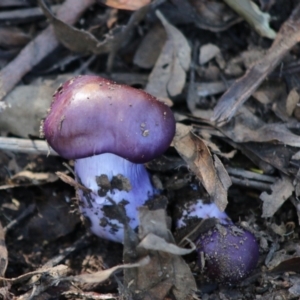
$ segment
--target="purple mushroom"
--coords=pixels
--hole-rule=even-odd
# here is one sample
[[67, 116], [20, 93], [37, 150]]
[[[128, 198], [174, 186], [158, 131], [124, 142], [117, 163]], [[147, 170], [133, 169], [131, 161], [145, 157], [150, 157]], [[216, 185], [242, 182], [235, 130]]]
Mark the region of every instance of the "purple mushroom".
[[133, 228], [138, 227], [138, 219], [137, 208], [143, 204], [157, 193], [151, 182], [149, 175], [143, 164], [163, 154], [169, 146], [175, 133], [175, 121], [172, 111], [164, 104], [146, 92], [96, 76], [85, 75], [73, 78], [64, 83], [56, 92], [48, 115], [42, 125], [42, 131], [49, 145], [63, 157], [75, 160], [75, 167], [76, 181], [87, 189], [78, 189], [79, 206], [83, 215], [90, 220], [91, 232], [103, 238], [118, 242], [123, 242], [123, 226], [111, 204], [109, 197], [125, 209], [129, 224]]
[[185, 203], [184, 207], [181, 211], [181, 215], [177, 221], [177, 228], [185, 227], [191, 219], [195, 220], [195, 218], [201, 219], [214, 218], [218, 219], [218, 223], [208, 231], [199, 235], [195, 242], [198, 255], [198, 263], [204, 275], [211, 280], [221, 283], [230, 284], [234, 284], [240, 282], [250, 274], [256, 266], [259, 258], [259, 246], [253, 234], [241, 227], [234, 224], [229, 218], [225, 212], [220, 211], [218, 207], [213, 203], [205, 204], [200, 198], [190, 203]]

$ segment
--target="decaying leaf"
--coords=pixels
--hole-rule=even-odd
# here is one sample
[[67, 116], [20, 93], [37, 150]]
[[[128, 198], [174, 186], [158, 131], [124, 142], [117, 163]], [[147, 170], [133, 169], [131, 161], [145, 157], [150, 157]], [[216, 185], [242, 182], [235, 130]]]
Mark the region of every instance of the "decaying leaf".
[[118, 9], [131, 10], [135, 10], [139, 9], [144, 6], [149, 4], [152, 1], [150, 0], [97, 0], [97, 2], [99, 2], [111, 7]]
[[[136, 249], [138, 258], [147, 255], [151, 257], [150, 263], [142, 267], [137, 268], [135, 273], [125, 274], [125, 283], [128, 287], [134, 299], [157, 300], [163, 300], [170, 293], [174, 295], [175, 299], [180, 300], [191, 299], [192, 295], [196, 289], [196, 284], [193, 276], [188, 266], [178, 254], [180, 252], [184, 253], [186, 251], [176, 246], [172, 235], [167, 226], [167, 219], [165, 210], [161, 209], [152, 211], [145, 207], [139, 209], [140, 224], [139, 229], [139, 238], [143, 240]], [[149, 243], [148, 238], [155, 240], [154, 244]], [[174, 249], [176, 254], [172, 254]], [[169, 249], [172, 249], [170, 254]]]
[[212, 59], [218, 54], [220, 53], [220, 48], [213, 44], [206, 44], [202, 46], [201, 46], [200, 50], [199, 61], [201, 65], [205, 64], [206, 63]]
[[295, 87], [294, 89], [292, 89], [288, 95], [287, 99], [286, 100], [286, 112], [288, 116], [291, 116], [295, 109], [300, 99], [300, 97], [299, 93]]
[[288, 177], [283, 175], [281, 179], [278, 179], [275, 183], [271, 185], [272, 193], [270, 194], [266, 193], [268, 192], [263, 192], [260, 196], [260, 198], [263, 202], [263, 210], [262, 217], [267, 218], [272, 217], [276, 212], [282, 205], [292, 194], [294, 190], [294, 187], [291, 181]]
[[186, 72], [189, 67], [191, 59], [191, 49], [185, 37], [179, 30], [169, 23], [161, 13], [158, 10], [156, 13], [165, 28], [168, 38], [156, 63], [149, 77], [149, 80], [145, 90], [161, 99], [165, 99], [171, 96], [175, 96], [181, 93], [186, 81]]
[[[174, 146], [180, 155], [186, 162], [191, 170], [199, 179], [210, 196], [212, 201], [223, 211], [226, 207], [227, 203], [227, 197], [228, 179], [224, 180], [226, 183], [224, 187], [215, 169], [214, 163], [209, 150], [203, 141], [198, 137], [194, 135], [191, 131], [191, 127], [186, 126], [181, 124], [177, 124], [175, 138], [174, 136], [173, 142]], [[220, 176], [223, 177], [224, 175]]]

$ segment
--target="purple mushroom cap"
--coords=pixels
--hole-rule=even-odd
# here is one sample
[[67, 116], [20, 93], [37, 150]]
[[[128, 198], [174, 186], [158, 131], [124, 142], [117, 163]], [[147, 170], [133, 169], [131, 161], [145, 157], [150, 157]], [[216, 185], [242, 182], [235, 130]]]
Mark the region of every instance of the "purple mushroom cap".
[[259, 248], [256, 240], [252, 233], [244, 229], [232, 224], [226, 225], [219, 225], [208, 232], [200, 236], [196, 242], [197, 247], [197, 251], [199, 255], [199, 265], [203, 265], [200, 253], [204, 253], [204, 274], [210, 279], [221, 283], [234, 284], [239, 282], [249, 275], [250, 272], [256, 267], [259, 256]]
[[169, 107], [146, 92], [125, 85], [121, 85], [114, 82], [97, 76], [83, 75], [71, 79], [66, 82], [56, 91], [50, 111], [43, 124], [43, 132], [50, 146], [62, 156], [68, 159], [77, 159], [105, 153], [112, 153], [136, 163], [144, 163], [162, 154], [169, 147], [175, 132], [175, 122], [173, 114]]

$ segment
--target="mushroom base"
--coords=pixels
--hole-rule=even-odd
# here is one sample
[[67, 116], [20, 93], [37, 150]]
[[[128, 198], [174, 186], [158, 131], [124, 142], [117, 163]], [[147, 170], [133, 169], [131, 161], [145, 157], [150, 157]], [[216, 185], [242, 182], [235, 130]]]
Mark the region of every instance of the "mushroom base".
[[235, 284], [241, 281], [249, 275], [257, 265], [259, 254], [259, 247], [253, 234], [241, 227], [234, 225], [226, 213], [219, 210], [215, 203], [205, 203], [200, 199], [194, 199], [193, 201], [184, 203], [179, 212], [179, 217], [176, 223], [177, 228], [183, 228], [189, 230], [189, 225], [196, 220], [212, 218], [218, 219], [218, 223], [216, 224], [206, 232], [198, 233], [198, 237], [194, 241], [196, 245], [196, 250], [198, 254], [198, 264], [204, 276], [215, 282], [230, 284]]
[[132, 163], [116, 155], [107, 153], [86, 158], [75, 160], [75, 171], [78, 182], [91, 191], [80, 189], [78, 191], [79, 205], [81, 213], [90, 221], [91, 231], [98, 236], [116, 242], [123, 242], [124, 234], [121, 212], [112, 203], [110, 199], [114, 201], [124, 212], [131, 228], [135, 229], [138, 225], [138, 207], [142, 206], [157, 193], [152, 184], [148, 173], [144, 165]]

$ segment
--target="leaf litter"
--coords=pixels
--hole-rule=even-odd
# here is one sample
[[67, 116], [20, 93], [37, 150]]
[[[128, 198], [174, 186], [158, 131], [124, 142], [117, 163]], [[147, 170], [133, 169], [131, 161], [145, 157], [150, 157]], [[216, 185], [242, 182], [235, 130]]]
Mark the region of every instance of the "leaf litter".
[[[7, 300], [12, 294], [17, 299], [49, 299], [51, 294], [54, 298], [127, 299], [196, 299], [198, 295], [205, 299], [267, 299], [280, 295], [286, 298], [299, 297], [300, 283], [297, 267], [299, 263], [300, 178], [299, 123], [299, 77], [298, 21], [299, 5], [281, 1], [242, 1], [231, 9], [228, 1], [124, 1], [91, 1], [77, 3], [49, 1], [50, 11], [42, 0], [41, 6], [51, 25], [47, 23], [38, 8], [19, 1], [19, 7], [4, 6], [5, 17], [15, 15], [15, 21], [11, 18], [12, 26], [0, 27], [1, 98], [0, 125], [0, 160], [1, 228], [0, 268], [3, 286], [0, 292]], [[165, 189], [164, 207], [156, 210], [140, 209], [140, 225], [138, 234], [126, 225], [124, 247], [86, 234], [86, 230], [79, 218], [74, 191], [78, 186], [62, 166], [62, 161], [43, 141], [37, 140], [39, 120], [43, 118], [51, 100], [51, 95], [59, 81], [74, 74], [97, 74], [145, 89], [172, 105], [177, 121], [176, 135], [170, 149], [164, 156], [147, 164], [156, 186]], [[232, 219], [254, 233], [260, 244], [260, 263], [253, 275], [238, 286], [224, 287], [205, 282], [197, 267], [193, 243], [187, 241], [177, 244], [173, 237], [175, 217], [172, 209], [177, 195], [189, 202], [191, 183], [195, 183], [200, 188], [199, 197], [205, 197], [227, 211]], [[205, 230], [203, 226], [196, 227], [185, 235], [189, 237], [197, 236], [198, 230]], [[273, 44], [260, 36], [275, 38]], [[8, 32], [13, 33], [9, 39], [4, 38]], [[20, 17], [20, 10], [24, 10], [24, 18]]]

